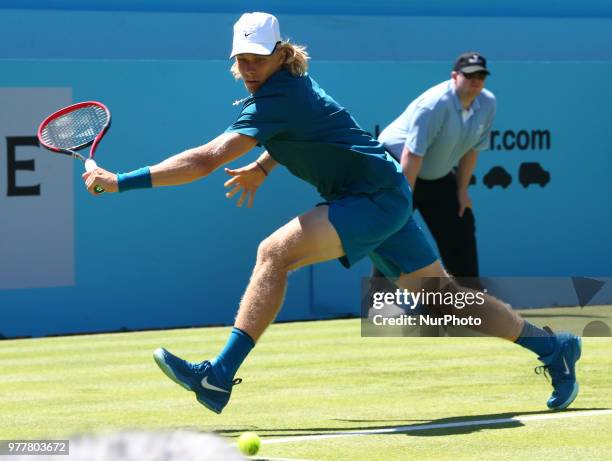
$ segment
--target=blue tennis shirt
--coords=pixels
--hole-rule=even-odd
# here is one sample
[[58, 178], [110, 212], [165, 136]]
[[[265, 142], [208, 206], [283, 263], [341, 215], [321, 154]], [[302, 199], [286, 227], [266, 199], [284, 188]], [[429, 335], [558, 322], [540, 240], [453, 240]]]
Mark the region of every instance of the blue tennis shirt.
[[361, 128], [349, 113], [332, 98], [308, 75], [297, 77], [283, 69], [274, 74], [253, 94], [244, 100], [241, 112], [237, 119], [226, 131], [239, 133], [256, 138], [276, 161], [288, 168], [291, 173], [315, 186], [322, 197], [329, 201], [350, 195], [375, 193], [384, 189], [395, 189], [405, 180], [398, 163], [387, 153], [381, 144]]
[[448, 80], [432, 87], [412, 102], [399, 117], [381, 132], [379, 139], [399, 162], [404, 147], [408, 148], [412, 153], [423, 157], [419, 178], [429, 180], [438, 179], [448, 174], [462, 156], [472, 149], [477, 151], [489, 148], [489, 137], [495, 115], [496, 103], [493, 93], [485, 89], [476, 97], [468, 111], [464, 111], [452, 80]]

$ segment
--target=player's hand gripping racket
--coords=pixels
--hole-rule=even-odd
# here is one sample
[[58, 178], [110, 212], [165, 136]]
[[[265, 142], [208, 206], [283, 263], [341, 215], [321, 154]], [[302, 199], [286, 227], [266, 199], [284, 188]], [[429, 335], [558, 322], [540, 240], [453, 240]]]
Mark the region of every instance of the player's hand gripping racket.
[[[42, 146], [54, 152], [71, 156], [84, 162], [85, 168], [88, 172], [98, 168], [94, 158], [96, 149], [100, 141], [110, 126], [111, 117], [108, 108], [100, 102], [90, 101], [70, 105], [48, 116], [40, 125], [37, 136]], [[88, 159], [76, 151], [84, 148], [91, 145]], [[94, 192], [99, 193], [105, 192], [103, 188], [96, 186]]]

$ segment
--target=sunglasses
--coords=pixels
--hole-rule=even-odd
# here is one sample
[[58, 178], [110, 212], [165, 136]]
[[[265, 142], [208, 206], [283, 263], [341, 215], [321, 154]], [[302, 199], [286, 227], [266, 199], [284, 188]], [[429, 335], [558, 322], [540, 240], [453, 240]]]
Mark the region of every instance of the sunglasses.
[[480, 71], [479, 72], [469, 73], [470, 74], [461, 72], [463, 73], [462, 74], [466, 79], [471, 80], [475, 78], [479, 80], [484, 80], [486, 79], [488, 75], [486, 72]]

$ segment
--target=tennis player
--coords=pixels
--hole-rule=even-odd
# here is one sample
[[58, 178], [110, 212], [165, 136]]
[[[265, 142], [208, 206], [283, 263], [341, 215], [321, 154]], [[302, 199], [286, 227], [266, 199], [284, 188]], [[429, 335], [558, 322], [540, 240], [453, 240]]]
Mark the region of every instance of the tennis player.
[[[411, 191], [399, 165], [372, 136], [362, 130], [350, 114], [333, 99], [307, 74], [308, 56], [303, 48], [282, 40], [277, 19], [267, 13], [245, 13], [235, 24], [231, 57], [235, 59], [232, 69], [236, 77], [242, 79], [249, 93], [235, 122], [220, 135], [206, 144], [172, 156], [155, 165], [122, 174], [114, 174], [99, 168], [83, 176], [88, 191], [95, 195], [95, 185], [104, 188], [107, 193], [128, 191], [132, 189], [179, 185], [203, 178], [216, 169], [242, 156], [259, 144], [267, 148], [258, 160], [239, 170], [231, 170], [229, 196], [242, 191], [240, 202], [248, 198], [251, 204], [257, 188], [277, 164], [282, 164], [294, 175], [314, 186], [327, 203], [295, 217], [260, 243], [252, 275], [242, 299], [233, 329], [226, 344], [217, 357], [197, 363], [186, 362], [161, 347], [154, 352], [156, 362], [168, 377], [195, 394], [198, 401], [213, 412], [220, 413], [229, 401], [237, 371], [264, 331], [273, 321], [283, 302], [289, 272], [305, 266], [337, 258], [348, 268], [367, 255], [387, 277], [395, 279], [400, 288], [414, 288], [422, 277], [438, 277], [444, 280], [442, 289], [455, 292], [463, 290], [447, 274], [412, 217]], [[570, 334], [553, 334], [524, 321], [509, 306], [488, 295], [483, 308], [495, 321], [483, 323], [481, 330], [485, 333], [514, 341], [536, 353], [552, 377], [553, 391], [547, 405], [554, 409], [566, 408], [574, 399], [578, 390], [575, 374], [575, 364], [581, 353], [580, 339]], [[469, 316], [471, 309], [465, 308], [453, 313]]]

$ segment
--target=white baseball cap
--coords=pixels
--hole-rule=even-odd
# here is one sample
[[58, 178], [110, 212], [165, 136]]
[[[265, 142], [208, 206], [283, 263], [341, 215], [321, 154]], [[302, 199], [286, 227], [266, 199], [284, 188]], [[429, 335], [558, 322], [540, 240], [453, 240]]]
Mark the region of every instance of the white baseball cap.
[[233, 45], [230, 58], [243, 53], [249, 53], [261, 55], [270, 55], [274, 50], [277, 43], [281, 40], [280, 35], [279, 24], [277, 18], [271, 14], [259, 12], [244, 13], [234, 25]]

